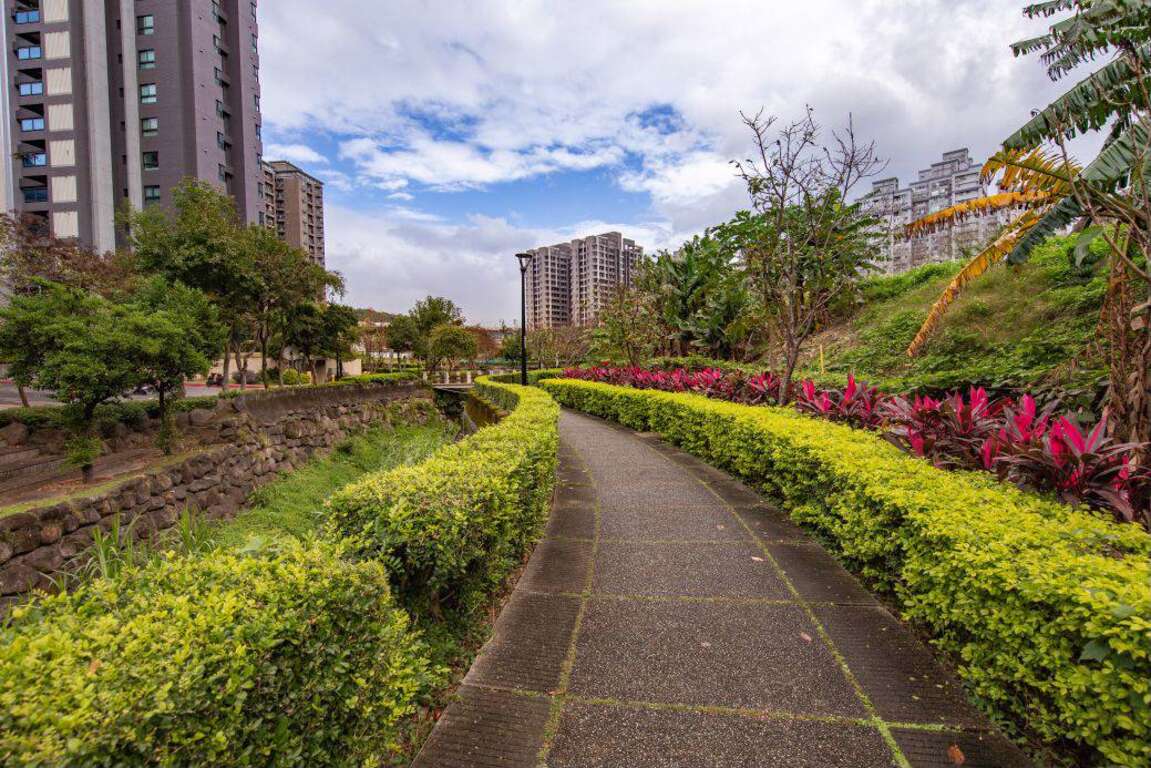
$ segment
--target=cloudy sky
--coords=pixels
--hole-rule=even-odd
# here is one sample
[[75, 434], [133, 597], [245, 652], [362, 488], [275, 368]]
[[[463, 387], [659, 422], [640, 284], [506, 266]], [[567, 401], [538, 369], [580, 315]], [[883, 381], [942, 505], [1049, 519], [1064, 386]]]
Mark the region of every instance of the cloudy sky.
[[493, 323], [519, 314], [515, 251], [612, 229], [621, 230], [649, 249], [672, 247], [745, 205], [745, 195], [728, 162], [750, 150], [739, 110], [797, 118], [809, 103], [822, 123], [833, 128], [853, 113], [858, 133], [875, 141], [892, 174], [906, 181], [946, 150], [968, 145], [980, 160], [1056, 91], [1036, 58], [1013, 59], [1007, 43], [1042, 29], [1021, 17], [1019, 0], [845, 0], [454, 0], [265, 0], [260, 6], [265, 156], [292, 160], [327, 181], [328, 265], [347, 276], [350, 303], [400, 312], [428, 293], [456, 299], [471, 320]]

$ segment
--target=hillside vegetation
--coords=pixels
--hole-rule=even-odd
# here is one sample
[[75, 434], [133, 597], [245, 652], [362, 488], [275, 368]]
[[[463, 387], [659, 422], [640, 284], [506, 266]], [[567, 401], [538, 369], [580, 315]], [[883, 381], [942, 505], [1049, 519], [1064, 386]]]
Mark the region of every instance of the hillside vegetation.
[[906, 351], [934, 302], [961, 266], [960, 262], [924, 266], [898, 276], [872, 278], [865, 282], [851, 306], [841, 307], [831, 325], [813, 339], [802, 362], [802, 373], [819, 379], [852, 373], [887, 391], [946, 390], [977, 384], [997, 389], [1025, 388], [1056, 391], [1089, 402], [1105, 374], [1095, 339], [1106, 288], [1106, 274], [1102, 267], [1076, 267], [1069, 255], [1075, 238], [1053, 238], [1038, 249], [1030, 263], [1017, 267], [998, 266], [969, 286], [946, 314], [935, 334], [916, 358], [907, 358]]

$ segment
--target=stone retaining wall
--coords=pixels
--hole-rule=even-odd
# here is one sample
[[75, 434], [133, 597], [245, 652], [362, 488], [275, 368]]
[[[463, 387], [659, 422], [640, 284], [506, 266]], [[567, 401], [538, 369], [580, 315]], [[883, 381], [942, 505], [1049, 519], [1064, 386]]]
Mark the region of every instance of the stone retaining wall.
[[0, 518], [0, 608], [35, 589], [55, 590], [54, 575], [72, 570], [88, 559], [86, 555], [97, 527], [109, 531], [118, 519], [121, 527], [129, 526], [138, 539], [146, 539], [175, 524], [185, 508], [210, 519], [234, 516], [254, 489], [337, 445], [353, 433], [405, 414], [406, 404], [397, 401], [428, 402], [432, 397], [430, 389], [414, 383], [380, 385], [353, 385], [256, 394], [221, 400], [215, 410], [191, 411], [187, 428], [200, 444], [212, 446], [174, 466], [156, 470], [100, 494]]

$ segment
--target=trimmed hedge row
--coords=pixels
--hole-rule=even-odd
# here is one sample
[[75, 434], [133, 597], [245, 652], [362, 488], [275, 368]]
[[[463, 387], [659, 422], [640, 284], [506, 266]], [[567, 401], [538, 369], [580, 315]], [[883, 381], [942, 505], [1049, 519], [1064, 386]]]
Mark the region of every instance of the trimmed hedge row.
[[474, 608], [517, 566], [547, 515], [554, 486], [558, 438], [558, 407], [547, 394], [537, 389], [503, 384], [482, 376], [476, 383], [475, 393], [510, 412], [502, 421], [440, 451], [421, 465], [401, 467], [369, 476], [336, 493], [328, 502], [331, 530], [336, 536], [348, 538], [362, 556], [381, 560], [388, 566], [397, 595], [409, 603], [429, 602], [433, 607]]
[[815, 530], [849, 564], [873, 584], [894, 592], [906, 617], [930, 630], [939, 646], [955, 656], [962, 676], [993, 717], [1010, 719], [1048, 743], [1069, 742], [1090, 749], [1099, 763], [1133, 767], [1151, 765], [1151, 537], [1134, 525], [1123, 526], [1000, 484], [986, 475], [942, 472], [870, 434], [775, 408], [741, 406], [692, 395], [639, 390], [581, 381], [546, 380], [539, 384], [562, 404], [645, 431], [654, 431], [694, 454], [757, 485], [782, 502], [796, 520]]
[[417, 697], [435, 678], [423, 646], [410, 631], [408, 616], [391, 601], [386, 569], [379, 563], [347, 561], [337, 547], [289, 545], [278, 555], [254, 557], [216, 551], [209, 556], [165, 559], [112, 580], [99, 580], [76, 591], [16, 609], [0, 640], [0, 764], [27, 766], [290, 766], [378, 764], [399, 736], [398, 722], [414, 710]]

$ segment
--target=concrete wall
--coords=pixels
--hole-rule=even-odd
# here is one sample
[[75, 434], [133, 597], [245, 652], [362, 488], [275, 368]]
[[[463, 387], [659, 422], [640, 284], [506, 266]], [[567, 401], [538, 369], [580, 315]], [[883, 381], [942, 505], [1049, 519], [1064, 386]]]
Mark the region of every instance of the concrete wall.
[[186, 506], [195, 514], [212, 519], [231, 517], [243, 506], [253, 490], [320, 454], [326, 453], [353, 433], [390, 420], [396, 412], [432, 399], [431, 390], [415, 384], [392, 385], [355, 385], [285, 391], [221, 400], [216, 410], [192, 411], [190, 429], [209, 448], [175, 466], [157, 470], [92, 497], [58, 503], [0, 519], [0, 609], [37, 589], [51, 591], [57, 587], [52, 577], [84, 565], [96, 529], [110, 530], [118, 519], [122, 527], [130, 525], [138, 538], [148, 539], [176, 524]]

